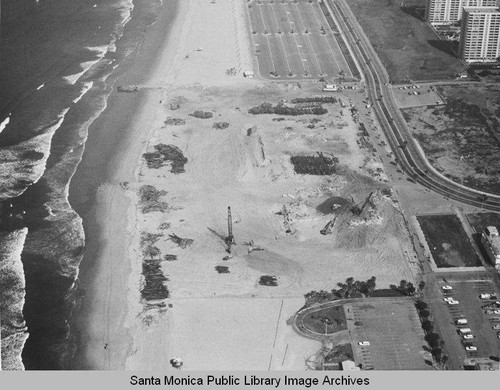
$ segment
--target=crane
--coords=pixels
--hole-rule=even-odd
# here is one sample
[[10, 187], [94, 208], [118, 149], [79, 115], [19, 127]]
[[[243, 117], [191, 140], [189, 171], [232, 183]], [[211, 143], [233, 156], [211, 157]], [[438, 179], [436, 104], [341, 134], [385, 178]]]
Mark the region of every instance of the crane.
[[361, 208], [359, 205], [355, 205], [351, 208], [351, 212], [355, 215], [358, 216], [360, 216], [363, 211], [370, 200], [373, 194], [373, 191], [372, 191], [365, 200], [361, 206]]
[[231, 209], [229, 205], [228, 207], [228, 235], [225, 240], [225, 241], [228, 246], [228, 252], [231, 253], [231, 246], [235, 244], [235, 242], [232, 227], [232, 220]]

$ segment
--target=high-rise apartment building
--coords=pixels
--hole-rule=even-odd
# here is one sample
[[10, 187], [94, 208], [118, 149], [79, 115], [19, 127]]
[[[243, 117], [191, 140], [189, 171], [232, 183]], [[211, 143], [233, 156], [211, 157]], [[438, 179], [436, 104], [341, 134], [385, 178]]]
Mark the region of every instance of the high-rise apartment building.
[[500, 9], [497, 7], [465, 7], [460, 40], [459, 53], [460, 57], [465, 61], [469, 63], [476, 62], [495, 62], [500, 55]]
[[496, 6], [496, 0], [427, 0], [425, 17], [428, 22], [433, 25], [443, 25], [455, 23], [462, 18], [463, 7], [492, 7]]

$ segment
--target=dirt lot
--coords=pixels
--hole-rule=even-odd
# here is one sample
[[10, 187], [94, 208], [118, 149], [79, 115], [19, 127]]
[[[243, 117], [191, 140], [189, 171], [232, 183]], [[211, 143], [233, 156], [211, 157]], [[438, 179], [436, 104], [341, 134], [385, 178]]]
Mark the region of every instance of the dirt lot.
[[474, 267], [483, 265], [475, 252], [459, 219], [456, 215], [436, 215], [418, 216], [417, 218], [423, 231], [435, 263], [438, 268], [447, 267]]
[[[421, 20], [414, 16], [414, 12], [410, 9], [405, 12], [400, 8], [401, 0], [383, 0], [379, 1], [363, 0], [350, 0], [349, 5], [385, 66], [392, 82], [399, 82], [407, 80], [425, 80], [448, 79], [458, 72], [464, 71], [464, 67], [447, 46], [443, 47], [447, 42], [439, 41], [434, 32]], [[423, 8], [426, 0], [414, 0], [409, 3], [404, 2], [407, 7], [417, 6]]]
[[[500, 193], [500, 130], [500, 86], [463, 85], [445, 86], [439, 88], [439, 92], [443, 95], [447, 105], [438, 107], [424, 107], [404, 109], [403, 114], [413, 135], [423, 148], [431, 164], [438, 170], [453, 180], [473, 188], [494, 193]], [[470, 96], [475, 96], [472, 103]]]

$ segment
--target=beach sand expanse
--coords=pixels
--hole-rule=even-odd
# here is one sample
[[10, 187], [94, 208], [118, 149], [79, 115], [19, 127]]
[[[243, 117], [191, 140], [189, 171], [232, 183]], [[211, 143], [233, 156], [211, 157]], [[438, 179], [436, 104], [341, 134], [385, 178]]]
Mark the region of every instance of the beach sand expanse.
[[[386, 195], [387, 184], [370, 178], [364, 166], [369, 156], [357, 143], [357, 125], [350, 112], [339, 104], [324, 105], [330, 112], [322, 117], [304, 116], [273, 120], [277, 116], [248, 114], [248, 109], [265, 101], [277, 104], [280, 100], [319, 94], [320, 83], [278, 83], [242, 77], [243, 70], [255, 70], [243, 1], [182, 1], [171, 32], [156, 61], [150, 78], [133, 94], [116, 94], [115, 99], [141, 99], [134, 114], [122, 113], [128, 119], [119, 146], [110, 158], [106, 182], [99, 186], [90, 218], [96, 222], [96, 231], [91, 239], [94, 265], [86, 271], [87, 293], [79, 319], [80, 347], [75, 367], [88, 369], [171, 370], [170, 359], [180, 356], [187, 370], [304, 370], [308, 357], [320, 348], [320, 343], [296, 335], [289, 322], [293, 314], [304, 305], [304, 294], [312, 290], [330, 290], [350, 276], [362, 281], [376, 275], [378, 287], [387, 287], [404, 279], [413, 281], [417, 270], [409, 265], [408, 258], [413, 252], [403, 219], [394, 198]], [[378, 210], [366, 221], [338, 220], [332, 236], [318, 233], [332, 217], [316, 211], [316, 206], [332, 196], [355, 197], [358, 204], [371, 191], [375, 191], [372, 208]], [[158, 261], [171, 297], [157, 302], [144, 300], [144, 263], [150, 260], [144, 252], [144, 233], [155, 234], [155, 259], [172, 254], [176, 261]], [[329, 176], [297, 175], [290, 160], [291, 155], [314, 155], [318, 152], [331, 153], [338, 157], [342, 172]], [[187, 160], [184, 173], [172, 173], [170, 164], [148, 169], [143, 153], [152, 152], [158, 144], [175, 145]], [[162, 191], [163, 212], [142, 212], [138, 193], [145, 184]], [[230, 255], [226, 252], [227, 206], [232, 209], [235, 242]], [[277, 286], [263, 286], [258, 282], [263, 275], [276, 276]], [[169, 238], [172, 234], [194, 241], [183, 248]], [[200, 119], [190, 115], [198, 110], [212, 112], [213, 118]], [[118, 119], [120, 112], [108, 114], [107, 124]], [[165, 122], [169, 117], [183, 120], [176, 124]], [[213, 127], [216, 122], [229, 123], [225, 128]]]

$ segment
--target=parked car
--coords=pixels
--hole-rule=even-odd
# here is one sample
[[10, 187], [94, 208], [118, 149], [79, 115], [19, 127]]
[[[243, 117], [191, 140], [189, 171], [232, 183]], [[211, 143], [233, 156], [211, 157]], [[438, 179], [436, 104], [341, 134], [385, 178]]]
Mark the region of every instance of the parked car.
[[361, 341], [357, 344], [361, 346], [369, 346], [370, 344], [370, 342], [368, 341]]
[[462, 338], [467, 339], [472, 339], [475, 337], [471, 334], [466, 334], [462, 336], [464, 337]]
[[493, 310], [486, 310], [486, 314], [500, 314], [500, 309], [495, 309]]
[[492, 326], [492, 329], [496, 330], [500, 330], [500, 324], [496, 324]]
[[455, 323], [455, 324], [460, 325], [464, 325], [468, 323], [467, 319], [463, 318], [460, 318], [456, 320]]
[[466, 351], [477, 351], [477, 347], [473, 346], [467, 346], [465, 347]]
[[450, 305], [458, 305], [459, 303], [459, 301], [452, 299], [451, 299], [446, 302]]
[[440, 288], [443, 290], [452, 290], [452, 286], [446, 285], [445, 285]]

